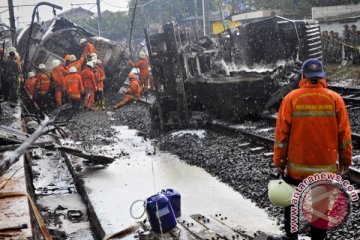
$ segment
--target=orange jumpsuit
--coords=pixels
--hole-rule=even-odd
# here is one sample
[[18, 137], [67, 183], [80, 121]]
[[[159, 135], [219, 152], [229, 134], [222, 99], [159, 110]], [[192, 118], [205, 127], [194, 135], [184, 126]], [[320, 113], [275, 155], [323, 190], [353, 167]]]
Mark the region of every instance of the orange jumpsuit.
[[50, 87], [51, 83], [50, 78], [47, 74], [43, 72], [40, 72], [36, 75], [37, 83], [36, 87], [39, 94], [39, 95], [44, 96], [48, 91]]
[[96, 53], [96, 49], [94, 45], [92, 43], [88, 42], [85, 45], [83, 52], [83, 56], [87, 57], [85, 58], [90, 58], [90, 54], [92, 53]]
[[82, 56], [79, 58], [81, 59], [71, 62], [70, 63], [67, 67], [69, 69], [74, 66], [75, 67], [77, 68], [77, 73], [80, 74], [81, 74], [81, 70], [83, 69], [81, 69], [84, 62], [84, 57]]
[[130, 88], [129, 88], [124, 92], [125, 94], [123, 100], [118, 103], [113, 107], [115, 108], [119, 108], [134, 100], [139, 99], [141, 95], [142, 89], [137, 80], [136, 78], [130, 80]]
[[67, 73], [67, 72], [64, 66], [59, 65], [58, 67], [52, 69], [51, 72], [52, 78], [54, 79], [55, 85], [55, 99], [58, 107], [62, 105], [62, 93], [64, 90], [64, 79]]
[[35, 76], [33, 77], [32, 77], [26, 80], [24, 87], [25, 87], [25, 88], [32, 98], [34, 98], [36, 92], [36, 88], [37, 80]]
[[84, 107], [90, 110], [93, 110], [94, 108], [94, 102], [95, 92], [97, 88], [96, 79], [95, 81], [95, 76], [92, 70], [88, 68], [86, 68], [82, 71], [81, 78], [82, 76], [83, 85], [85, 89]]
[[278, 113], [275, 134], [274, 156], [273, 158], [275, 166], [285, 168], [288, 176], [296, 180], [301, 180], [313, 174], [323, 172], [337, 172], [336, 160], [343, 166], [351, 166], [352, 156], [351, 133], [349, 120], [343, 99], [336, 93], [326, 88], [326, 84], [325, 80], [320, 80], [315, 84], [311, 84], [310, 80], [306, 79], [302, 79], [299, 84], [301, 88], [291, 91], [284, 99]]
[[129, 61], [130, 65], [135, 68], [139, 68], [140, 70], [140, 81], [144, 90], [148, 90], [149, 88], [149, 76], [148, 61], [146, 57], [145, 59], [141, 59], [136, 63], [132, 62], [134, 61]]
[[76, 73], [70, 73], [65, 77], [64, 82], [64, 86], [67, 92], [70, 99], [75, 100], [80, 100], [81, 98], [81, 94], [85, 93], [84, 92], [84, 89], [80, 75]]

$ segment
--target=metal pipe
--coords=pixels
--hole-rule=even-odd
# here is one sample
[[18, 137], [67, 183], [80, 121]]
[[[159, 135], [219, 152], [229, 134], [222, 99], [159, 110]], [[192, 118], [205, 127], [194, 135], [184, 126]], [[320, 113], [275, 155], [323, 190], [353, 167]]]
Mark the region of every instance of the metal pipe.
[[61, 10], [64, 9], [60, 6], [47, 2], [41, 2], [37, 4], [36, 4], [33, 10], [31, 23], [30, 26], [29, 31], [29, 35], [27, 41], [25, 52], [24, 61], [24, 70], [23, 75], [24, 73], [24, 79], [28, 78], [27, 77], [28, 67], [29, 47], [32, 34], [33, 25], [36, 12], [36, 11], [39, 6], [46, 5], [51, 7], [55, 9]]

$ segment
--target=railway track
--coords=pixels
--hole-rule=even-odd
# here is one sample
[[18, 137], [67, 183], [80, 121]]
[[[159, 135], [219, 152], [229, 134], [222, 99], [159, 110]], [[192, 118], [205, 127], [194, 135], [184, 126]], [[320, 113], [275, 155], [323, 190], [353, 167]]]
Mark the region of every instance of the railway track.
[[340, 94], [344, 100], [347, 105], [347, 108], [350, 109], [360, 109], [360, 104], [359, 106], [360, 100], [360, 88], [358, 87], [351, 87], [343, 86], [329, 85], [328, 88]]
[[[238, 124], [233, 124], [223, 121], [218, 120], [214, 120], [211, 124], [214, 126], [218, 127], [239, 133], [243, 135], [247, 138], [248, 138], [250, 142], [260, 145], [269, 149], [273, 149], [274, 143], [274, 138], [272, 133], [268, 134], [259, 134], [259, 132], [263, 133], [264, 131], [260, 128], [253, 127], [255, 128], [248, 127], [248, 128], [242, 126]], [[349, 178], [353, 183], [360, 184], [360, 171], [359, 169], [354, 167], [350, 167]], [[271, 119], [275, 122], [276, 118], [272, 116], [267, 116], [265, 121], [271, 121]], [[360, 135], [354, 132], [354, 137], [355, 135], [358, 141], [360, 136]], [[272, 128], [268, 128], [266, 132], [272, 132]], [[267, 156], [271, 153], [266, 153]]]

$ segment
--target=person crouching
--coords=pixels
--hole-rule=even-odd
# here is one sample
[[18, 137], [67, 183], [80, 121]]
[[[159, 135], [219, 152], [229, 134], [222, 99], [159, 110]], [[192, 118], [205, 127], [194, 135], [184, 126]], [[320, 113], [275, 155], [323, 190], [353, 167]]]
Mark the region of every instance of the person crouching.
[[135, 100], [139, 100], [139, 99], [141, 95], [142, 89], [137, 80], [135, 74], [131, 73], [128, 75], [130, 82], [130, 88], [124, 91], [124, 95], [125, 94], [122, 100], [114, 106], [114, 110], [115, 109], [119, 108]]

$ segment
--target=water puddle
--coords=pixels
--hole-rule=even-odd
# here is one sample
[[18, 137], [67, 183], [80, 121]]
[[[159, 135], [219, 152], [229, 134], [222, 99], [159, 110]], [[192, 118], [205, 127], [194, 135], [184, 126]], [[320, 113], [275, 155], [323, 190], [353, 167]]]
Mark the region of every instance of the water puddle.
[[258, 208], [250, 200], [244, 199], [241, 195], [200, 168], [188, 165], [179, 160], [176, 156], [166, 153], [156, 151], [150, 141], [136, 135], [136, 130], [128, 129], [125, 125], [113, 127], [117, 142], [109, 145], [93, 148], [93, 152], [102, 151], [114, 156], [119, 155], [123, 152], [129, 153], [119, 158], [106, 168], [96, 170], [88, 168], [83, 170], [80, 175], [83, 179], [90, 199], [106, 234], [118, 231], [132, 224], [136, 221], [130, 217], [129, 208], [135, 200], [143, 200], [165, 188], [175, 189], [181, 194], [182, 216], [189, 216], [193, 214], [221, 214], [231, 219], [246, 230], [254, 231], [259, 230], [271, 233], [281, 233], [274, 220], [270, 219], [264, 210]]

